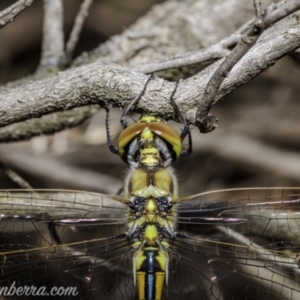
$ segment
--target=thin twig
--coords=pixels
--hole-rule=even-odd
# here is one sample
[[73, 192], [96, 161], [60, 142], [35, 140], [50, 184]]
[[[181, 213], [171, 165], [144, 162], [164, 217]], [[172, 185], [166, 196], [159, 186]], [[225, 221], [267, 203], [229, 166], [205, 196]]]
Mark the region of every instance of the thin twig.
[[273, 4], [269, 5], [266, 9], [264, 15], [264, 20], [265, 26], [266, 28], [283, 18], [292, 13], [300, 9], [300, 1], [298, 0], [284, 0], [279, 3], [275, 5]]
[[69, 64], [71, 60], [73, 53], [79, 38], [80, 33], [81, 33], [84, 21], [88, 15], [88, 11], [93, 2], [93, 0], [84, 0], [80, 8], [80, 10], [76, 17], [74, 25], [68, 41], [66, 45], [66, 60], [67, 64]]
[[261, 19], [262, 21], [262, 14], [261, 1], [259, 0], [253, 0], [253, 4], [255, 9], [255, 13], [256, 19]]
[[42, 51], [40, 64], [37, 70], [37, 73], [41, 73], [57, 71], [65, 64], [64, 43], [63, 20], [63, 9], [62, 0], [44, 0], [44, 13], [43, 34]]
[[254, 44], [264, 29], [288, 15], [299, 9], [300, 9], [300, 0], [292, 0], [285, 3], [285, 9], [279, 5], [274, 11], [274, 6], [271, 6], [272, 12], [269, 8], [269, 14], [261, 15], [260, 1], [254, 0], [255, 11], [258, 16], [250, 29], [241, 39], [233, 50], [218, 67], [208, 82], [205, 89], [206, 93], [197, 110], [196, 117], [196, 122], [197, 126], [201, 132], [211, 132], [217, 125], [217, 118], [209, 114], [210, 109], [215, 103], [215, 98], [221, 84], [235, 64], [245, 55]]
[[[249, 30], [254, 24], [256, 19], [254, 18], [246, 23], [230, 36], [225, 38], [213, 45], [202, 49], [198, 51], [188, 52], [165, 59], [139, 65], [133, 68], [135, 70], [147, 74], [166, 70], [176, 68], [178, 68], [195, 64], [202, 64], [215, 61], [224, 57], [231, 53], [231, 50]], [[285, 13], [285, 9], [279, 10], [274, 14], [274, 5], [270, 5], [266, 11], [268, 11], [273, 15], [276, 20], [279, 20], [278, 13]], [[261, 9], [258, 9], [257, 13], [262, 19], [262, 14]], [[284, 4], [281, 2], [276, 4], [280, 7]], [[271, 15], [267, 18], [271, 21]]]
[[15, 20], [14, 19], [14, 18], [31, 5], [34, 0], [20, 0], [18, 1], [6, 9], [1, 12], [0, 13], [0, 28], [2, 28], [9, 23]]
[[250, 20], [244, 24], [235, 32], [229, 36], [212, 45], [197, 51], [188, 52], [171, 57], [161, 60], [143, 64], [137, 66], [132, 69], [143, 73], [148, 74], [174, 68], [178, 68], [195, 64], [203, 64], [208, 62], [212, 62], [224, 57], [230, 53], [232, 48], [237, 44], [240, 39], [248, 30], [253, 24], [254, 20]]
[[0, 161], [0, 169], [15, 183], [21, 188], [24, 189], [32, 189], [32, 186], [25, 180], [19, 175], [15, 172], [7, 167]]
[[203, 49], [199, 51], [190, 52], [162, 60], [144, 64], [138, 66], [133, 68], [133, 69], [146, 74], [150, 74], [155, 72], [162, 71], [174, 68], [178, 68], [195, 64], [205, 63], [209, 62], [213, 62], [228, 55], [231, 51], [225, 48], [227, 45], [223, 42], [229, 38], [227, 38], [216, 44]]

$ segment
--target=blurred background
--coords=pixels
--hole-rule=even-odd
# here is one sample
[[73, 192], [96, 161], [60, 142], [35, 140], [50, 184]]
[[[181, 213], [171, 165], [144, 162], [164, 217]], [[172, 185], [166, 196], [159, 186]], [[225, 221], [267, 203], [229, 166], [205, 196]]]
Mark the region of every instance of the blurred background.
[[[196, 128], [192, 128], [193, 142], [193, 153], [188, 157], [179, 160], [173, 165], [179, 178], [181, 195], [193, 194], [209, 190], [239, 187], [286, 186], [300, 186], [300, 134], [299, 117], [300, 113], [299, 94], [299, 84], [300, 72], [297, 54], [283, 58], [248, 84], [239, 88], [225, 98], [214, 107], [211, 113], [219, 118], [219, 126], [215, 131], [208, 134], [200, 134]], [[0, 157], [3, 164], [15, 171], [28, 181], [35, 188], [59, 188], [87, 190], [115, 195], [122, 186], [127, 167], [119, 157], [109, 152], [107, 146], [104, 120], [105, 111], [100, 112], [80, 126], [49, 136], [36, 137], [28, 141], [0, 145]], [[32, 74], [38, 65], [41, 47], [43, 9], [41, 1], [36, 0], [31, 7], [17, 17], [15, 21], [0, 30], [0, 83], [4, 84]], [[109, 1], [95, 0], [87, 19], [76, 50], [75, 56], [91, 50], [111, 37], [120, 34], [140, 17], [148, 12], [153, 5], [165, 2], [157, 0], [113, 0]], [[81, 0], [64, 0], [65, 18], [65, 33], [67, 38], [81, 3]], [[119, 121], [121, 110], [112, 110], [110, 121], [111, 134], [116, 139], [120, 131]], [[0, 188], [15, 188], [19, 187], [0, 171]], [[221, 30], [231, 19], [222, 19], [218, 25]], [[11, 1], [1, 0], [0, 10], [10, 5]], [[246, 14], [243, 23], [251, 18]], [[183, 126], [177, 125], [178, 131]]]

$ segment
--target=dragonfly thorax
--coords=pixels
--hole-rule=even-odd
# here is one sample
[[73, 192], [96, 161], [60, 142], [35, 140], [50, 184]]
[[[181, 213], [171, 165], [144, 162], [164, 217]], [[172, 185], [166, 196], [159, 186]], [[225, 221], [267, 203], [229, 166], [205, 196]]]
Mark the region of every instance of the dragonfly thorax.
[[126, 198], [131, 199], [131, 203], [134, 201], [135, 197], [142, 197], [146, 198], [150, 197], [159, 198], [157, 197], [171, 196], [172, 198], [177, 197], [177, 181], [172, 168], [171, 167], [163, 169], [160, 169], [153, 172], [147, 172], [143, 169], [139, 169], [131, 168], [128, 173], [126, 178], [125, 183], [124, 193]]

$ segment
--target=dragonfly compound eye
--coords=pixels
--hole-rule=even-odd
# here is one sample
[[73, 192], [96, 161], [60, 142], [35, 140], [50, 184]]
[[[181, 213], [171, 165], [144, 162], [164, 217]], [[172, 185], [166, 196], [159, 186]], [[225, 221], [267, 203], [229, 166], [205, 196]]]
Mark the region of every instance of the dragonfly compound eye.
[[[180, 156], [182, 149], [182, 142], [180, 136], [174, 128], [162, 122], [162, 120], [153, 116], [147, 116], [142, 118], [139, 122], [131, 125], [124, 129], [119, 136], [117, 145], [119, 156], [127, 163], [136, 162], [139, 152], [138, 150], [143, 150], [144, 147], [149, 148], [155, 148], [160, 152], [164, 162], [167, 162], [163, 166], [170, 165]], [[160, 162], [158, 158], [155, 158], [156, 162], [153, 161], [149, 164], [153, 164], [159, 165]], [[155, 156], [159, 158], [159, 155]]]

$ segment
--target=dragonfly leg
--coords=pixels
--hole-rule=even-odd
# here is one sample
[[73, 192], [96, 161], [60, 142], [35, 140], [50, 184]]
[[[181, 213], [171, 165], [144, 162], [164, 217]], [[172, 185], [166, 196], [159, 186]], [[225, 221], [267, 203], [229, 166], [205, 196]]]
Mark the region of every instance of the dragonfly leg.
[[141, 92], [135, 97], [124, 111], [123, 113], [120, 121], [123, 129], [125, 129], [127, 127], [126, 116], [130, 110], [133, 106], [134, 105], [135, 105], [145, 92], [148, 84], [153, 77], [153, 74], [151, 74], [147, 79], [143, 88]]
[[118, 154], [118, 150], [117, 146], [113, 145], [111, 139], [109, 127], [109, 109], [105, 106], [102, 107], [106, 110], [106, 129], [107, 141], [107, 145], [110, 151], [115, 154]]
[[173, 96], [174, 98], [175, 93], [176, 93], [179, 82], [176, 82], [176, 86], [171, 95], [170, 100], [175, 110], [178, 115], [180, 120], [184, 125], [184, 127], [182, 131], [180, 137], [182, 142], [186, 137], [188, 140], [188, 148], [182, 151], [180, 155], [181, 156], [186, 156], [191, 154], [192, 152], [192, 141], [190, 129], [188, 122], [182, 114], [179, 108], [175, 102]]

